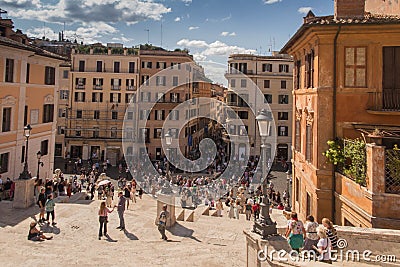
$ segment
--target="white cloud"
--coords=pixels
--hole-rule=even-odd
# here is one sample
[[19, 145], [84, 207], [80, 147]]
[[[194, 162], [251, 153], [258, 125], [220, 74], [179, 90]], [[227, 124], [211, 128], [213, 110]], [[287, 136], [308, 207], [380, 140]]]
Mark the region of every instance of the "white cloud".
[[204, 61], [208, 58], [206, 56], [200, 53], [195, 53], [194, 52], [193, 57], [196, 62], [202, 61]]
[[201, 27], [195, 26], [191, 26], [187, 29], [192, 30], [196, 30], [200, 28]]
[[37, 38], [42, 39], [40, 38], [45, 37], [49, 39], [50, 40], [58, 40], [58, 33], [55, 33], [52, 28], [46, 27], [40, 27], [36, 28], [32, 28], [25, 31], [27, 32], [23, 32], [28, 36], [33, 38]]
[[219, 35], [224, 36], [228, 36], [229, 34], [229, 32], [221, 32], [221, 34]]
[[236, 34], [237, 33], [233, 32], [228, 35], [232, 36], [236, 36]]
[[179, 17], [177, 17], [173, 20], [176, 22], [182, 21], [181, 20], [181, 18]]
[[314, 8], [311, 7], [300, 7], [298, 10], [299, 13], [306, 14], [311, 10]]
[[[86, 22], [98, 22], [113, 23], [121, 21], [127, 23], [128, 25], [147, 20], [160, 20], [164, 14], [171, 12], [171, 8], [168, 8], [162, 4], [147, 0], [64, 0], [60, 0], [55, 4], [43, 4], [38, 0], [33, 0], [29, 7], [28, 0], [16, 0], [19, 5], [9, 12], [11, 16], [26, 19], [35, 19], [41, 21], [60, 23], [67, 22], [67, 23]], [[0, 0], [0, 4], [5, 3], [11, 6], [11, 0]], [[37, 6], [32, 7], [33, 3]], [[38, 5], [42, 5], [40, 9]]]
[[184, 47], [204, 48], [208, 47], [208, 45], [205, 41], [199, 40], [195, 40], [181, 39], [181, 40], [177, 42], [177, 45]]
[[264, 0], [264, 3], [267, 4], [272, 4], [283, 1], [281, 0]]

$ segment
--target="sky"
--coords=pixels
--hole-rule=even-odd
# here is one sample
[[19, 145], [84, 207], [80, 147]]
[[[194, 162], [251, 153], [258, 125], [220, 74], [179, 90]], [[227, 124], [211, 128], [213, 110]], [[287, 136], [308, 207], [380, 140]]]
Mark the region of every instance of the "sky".
[[16, 30], [20, 29], [31, 37], [58, 39], [58, 32], [65, 30], [65, 38], [88, 44], [99, 42], [104, 44], [111, 43], [121, 43], [126, 47], [130, 47], [140, 44], [149, 43], [171, 50], [178, 48], [187, 48], [198, 62], [210, 65], [210, 69], [225, 68], [229, 55], [235, 53], [250, 53], [258, 55], [267, 55], [272, 51], [279, 51], [301, 25], [304, 17], [310, 9], [318, 16], [333, 14], [333, 0], [0, 0], [0, 8], [9, 12], [1, 17], [13, 19]]

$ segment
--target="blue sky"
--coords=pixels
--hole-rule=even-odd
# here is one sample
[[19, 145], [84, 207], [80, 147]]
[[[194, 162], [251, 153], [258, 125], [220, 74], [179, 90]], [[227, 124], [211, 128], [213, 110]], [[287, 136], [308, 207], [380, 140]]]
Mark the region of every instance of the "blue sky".
[[333, 14], [333, 0], [0, 0], [0, 8], [7, 10], [8, 14], [2, 16], [13, 19], [16, 27], [31, 36], [42, 37], [45, 33], [48, 38], [58, 38], [58, 32], [64, 29], [65, 22], [66, 37], [87, 43], [100, 42], [119, 42], [128, 47], [149, 41], [155, 45], [161, 45], [161, 24], [163, 29], [162, 46], [167, 49], [188, 48], [198, 61], [214, 61], [225, 65], [229, 54], [239, 52], [243, 53], [266, 54], [271, 50], [278, 50], [284, 45], [300, 26], [304, 15], [311, 8], [316, 15], [324, 15]]

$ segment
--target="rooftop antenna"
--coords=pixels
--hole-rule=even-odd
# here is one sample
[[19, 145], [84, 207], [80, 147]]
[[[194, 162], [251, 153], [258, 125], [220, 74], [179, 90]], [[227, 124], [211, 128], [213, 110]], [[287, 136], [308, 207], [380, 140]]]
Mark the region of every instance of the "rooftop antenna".
[[147, 44], [150, 44], [149, 39], [149, 32], [150, 30], [149, 29], [145, 29], [146, 32], [147, 30]]
[[164, 46], [163, 45], [163, 22], [161, 19], [161, 43], [160, 47]]
[[1, 14], [5, 14], [9, 13], [5, 10], [0, 8], [0, 20], [2, 18]]

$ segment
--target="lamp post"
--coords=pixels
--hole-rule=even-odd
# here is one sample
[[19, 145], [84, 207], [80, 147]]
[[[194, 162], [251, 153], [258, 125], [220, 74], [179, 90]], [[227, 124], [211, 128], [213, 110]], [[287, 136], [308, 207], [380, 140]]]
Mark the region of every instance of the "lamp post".
[[41, 160], [42, 155], [41, 151], [38, 151], [36, 155], [37, 155], [38, 162], [37, 165], [37, 173], [36, 178], [39, 179], [39, 169], [41, 165], [43, 167], [44, 164]]
[[[162, 185], [161, 193], [166, 194], [170, 194], [174, 192], [170, 186], [170, 183], [171, 179], [169, 173], [170, 164], [168, 159], [167, 160], [167, 167], [166, 171], [167, 179], [169, 181], [165, 181], [163, 187]], [[168, 158], [171, 158], [170, 157], [170, 146], [172, 143], [172, 136], [169, 130], [164, 136], [167, 147]]]
[[254, 223], [253, 227], [253, 231], [260, 234], [264, 240], [268, 235], [277, 234], [276, 223], [271, 220], [269, 213], [269, 209], [270, 203], [267, 194], [268, 182], [268, 178], [269, 174], [266, 170], [266, 160], [267, 162], [266, 154], [266, 150], [267, 146], [266, 142], [267, 137], [270, 136], [270, 130], [272, 121], [272, 117], [271, 113], [266, 111], [267, 110], [262, 109], [257, 116], [256, 120], [258, 123], [260, 135], [262, 143], [261, 148], [262, 156], [261, 160], [262, 168], [262, 174], [261, 179], [263, 196], [261, 205], [261, 215], [259, 220]]
[[287, 174], [287, 190], [286, 199], [285, 210], [287, 211], [291, 211], [290, 200], [290, 185], [291, 175], [292, 173], [290, 169], [286, 172]]
[[29, 179], [30, 177], [28, 170], [28, 148], [29, 138], [31, 134], [32, 127], [29, 124], [24, 127], [24, 134], [23, 134], [26, 139], [25, 144], [26, 142], [25, 149], [25, 156], [24, 169], [22, 173], [20, 174], [19, 179]]

